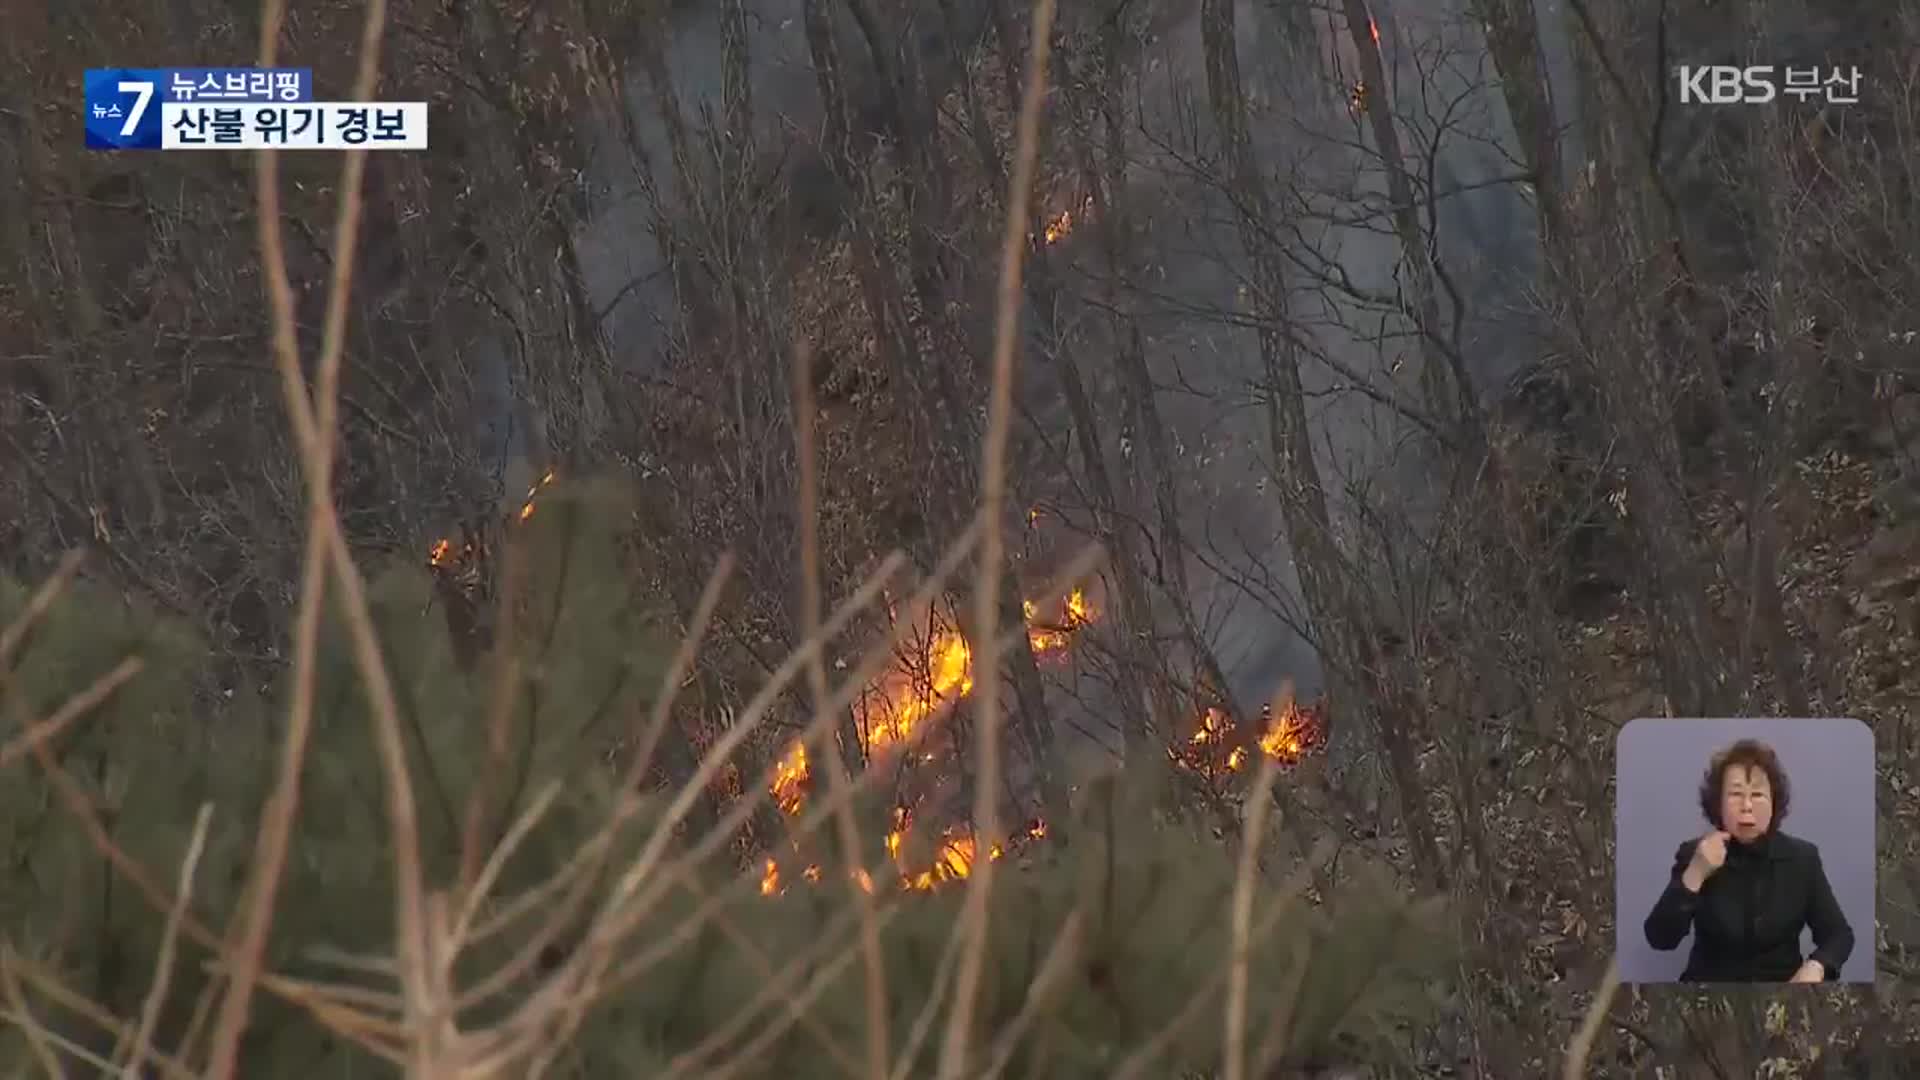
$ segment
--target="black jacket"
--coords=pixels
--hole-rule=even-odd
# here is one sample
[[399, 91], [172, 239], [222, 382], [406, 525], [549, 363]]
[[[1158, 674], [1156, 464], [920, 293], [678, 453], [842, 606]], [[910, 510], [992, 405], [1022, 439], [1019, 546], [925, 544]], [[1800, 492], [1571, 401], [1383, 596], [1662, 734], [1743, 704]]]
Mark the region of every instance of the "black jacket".
[[1803, 964], [1799, 940], [1803, 927], [1811, 927], [1815, 949], [1809, 958], [1821, 962], [1827, 980], [1836, 980], [1854, 945], [1854, 933], [1834, 896], [1815, 844], [1776, 832], [1749, 846], [1729, 840], [1727, 859], [1695, 895], [1681, 880], [1699, 841], [1682, 844], [1675, 857], [1671, 881], [1645, 920], [1645, 935], [1651, 947], [1663, 951], [1675, 950], [1691, 930], [1694, 940], [1681, 982], [1787, 982]]

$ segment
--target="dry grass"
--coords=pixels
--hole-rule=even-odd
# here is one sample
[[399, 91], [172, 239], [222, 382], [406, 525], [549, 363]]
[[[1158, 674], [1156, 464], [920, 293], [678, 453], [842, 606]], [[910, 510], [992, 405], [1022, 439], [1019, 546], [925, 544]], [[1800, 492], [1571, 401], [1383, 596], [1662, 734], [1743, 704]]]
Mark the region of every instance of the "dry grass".
[[[642, 813], [639, 779], [651, 765], [733, 564], [722, 557], [640, 731], [619, 806], [546, 884], [506, 902], [492, 899], [506, 863], [554, 806], [555, 788], [544, 790], [504, 828], [494, 821], [505, 740], [505, 705], [486, 724], [489, 768], [466, 810], [459, 872], [441, 887], [428, 880], [396, 693], [370, 616], [366, 585], [347, 546], [332, 499], [338, 399], [360, 219], [364, 151], [344, 155], [325, 325], [312, 388], [303, 376], [283, 240], [276, 154], [257, 158], [259, 234], [276, 366], [308, 483], [307, 545], [292, 649], [293, 673], [276, 781], [262, 818], [236, 925], [218, 934], [193, 915], [189, 899], [213, 808], [203, 807], [171, 890], [117, 846], [88, 797], [47, 750], [48, 743], [138, 670], [130, 660], [45, 719], [26, 721], [0, 751], [0, 768], [31, 754], [98, 849], [165, 922], [162, 949], [136, 1025], [103, 1015], [10, 948], [0, 960], [7, 1021], [23, 1031], [48, 1075], [60, 1075], [57, 1053], [90, 1056], [37, 1020], [23, 993], [27, 983], [115, 1032], [118, 1062], [94, 1059], [105, 1074], [150, 1067], [167, 1076], [234, 1077], [256, 992], [279, 996], [337, 1035], [422, 1080], [540, 1075], [553, 1067], [596, 1003], [641, 976], [754, 883], [746, 877], [703, 898], [694, 915], [664, 939], [635, 940], [643, 919], [722, 847], [767, 795], [767, 783], [749, 786], [711, 833], [675, 852], [675, 829], [795, 680], [803, 678], [815, 713], [801, 737], [808, 746], [832, 747], [835, 720], [890, 659], [897, 641], [877, 641], [834, 687], [821, 651], [900, 576], [906, 561], [896, 554], [830, 613], [822, 600], [816, 466], [807, 350], [797, 349], [794, 373], [800, 477], [804, 643], [788, 657], [670, 799], [637, 853], [618, 863], [615, 836]], [[857, 1055], [818, 1033], [847, 1071], [879, 1080], [906, 1077], [939, 1024], [941, 1077], [999, 1076], [1048, 1001], [1060, 992], [1088, 949], [1086, 912], [1067, 916], [1016, 1014], [993, 1031], [982, 1031], [979, 1001], [988, 955], [994, 861], [980, 858], [968, 882], [961, 921], [904, 1047], [891, 1046], [883, 930], [902, 910], [848, 882], [849, 910], [809, 948], [765, 963], [763, 994], [666, 1068], [673, 1077], [746, 1074], [767, 1044], [810, 1020], [810, 1003], [857, 959], [865, 972], [865, 1045]], [[289, 979], [262, 970], [301, 799], [314, 716], [320, 630], [330, 592], [343, 615], [382, 767], [394, 889], [394, 955], [360, 964], [393, 980], [396, 993]], [[1035, 3], [1005, 233], [978, 516], [916, 590], [915, 610], [944, 589], [970, 559], [980, 659], [996, 657], [1026, 630], [1002, 628], [998, 601], [1006, 569], [1003, 529], [1017, 331], [1054, 4]], [[1243, 1080], [1275, 1058], [1291, 1004], [1250, 1054], [1249, 961], [1254, 945], [1272, 934], [1286, 904], [1266, 904], [1258, 864], [1276, 770], [1265, 756], [1255, 795], [1248, 803], [1230, 914], [1232, 951], [1218, 967], [1226, 998], [1221, 1039], [1227, 1080]], [[225, 989], [201, 1001], [186, 1044], [164, 1053], [153, 1044], [182, 937], [217, 956]], [[999, 831], [1001, 681], [990, 672], [978, 681], [975, 835]], [[851, 777], [835, 753], [823, 752], [831, 788], [794, 826], [800, 836], [830, 824], [849, 866], [861, 860], [852, 806], [877, 777]], [[585, 915], [573, 949], [521, 1000], [483, 1029], [465, 1029], [455, 1020], [468, 1008], [527, 978], [540, 951], [561, 938], [572, 914]], [[504, 963], [477, 979], [455, 980], [456, 962], [507, 928], [545, 913], [548, 922]], [[1129, 1051], [1114, 1075], [1145, 1076], [1172, 1038], [1216, 1000], [1206, 993]], [[0, 669], [78, 570], [69, 559], [0, 638]], [[373, 97], [386, 18], [385, 3], [368, 0], [355, 98]], [[1610, 981], [1569, 1053], [1566, 1076], [1578, 1076], [1612, 995]], [[285, 14], [283, 0], [265, 0], [259, 64], [273, 65]], [[1100, 556], [1090, 549], [1063, 569], [1055, 595], [1086, 573]], [[1320, 851], [1280, 899], [1296, 896], [1329, 856]], [[494, 690], [500, 702], [511, 696], [518, 670], [504, 661]]]

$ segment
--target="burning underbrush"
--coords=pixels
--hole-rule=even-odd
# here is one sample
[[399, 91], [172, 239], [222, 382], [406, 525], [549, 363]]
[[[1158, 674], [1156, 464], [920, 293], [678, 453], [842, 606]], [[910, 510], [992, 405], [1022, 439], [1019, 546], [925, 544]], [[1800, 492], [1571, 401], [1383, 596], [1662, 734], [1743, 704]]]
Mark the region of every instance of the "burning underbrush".
[[[930, 735], [943, 726], [938, 722], [971, 695], [975, 685], [974, 646], [948, 616], [921, 611], [889, 668], [867, 685], [852, 709], [866, 769], [895, 769], [921, 796], [901, 795], [886, 824], [885, 850], [893, 872], [892, 887], [924, 893], [967, 878], [981, 857], [996, 861], [1025, 851], [1048, 836], [1047, 822], [1036, 818], [1006, 835], [984, 842], [964, 826], [935, 827], [924, 793], [946, 781], [951, 755], [937, 751]], [[1220, 790], [1264, 755], [1286, 769], [1321, 747], [1326, 733], [1322, 705], [1297, 705], [1287, 696], [1262, 708], [1255, 729], [1246, 730], [1234, 711], [1220, 704], [1197, 705], [1189, 729], [1166, 748], [1168, 760], [1177, 768]], [[1100, 623], [1103, 613], [1096, 590], [1081, 585], [1051, 603], [1029, 598], [1022, 605], [1028, 645], [1037, 663], [1050, 667], [1070, 657], [1084, 632]], [[785, 817], [802, 815], [814, 790], [815, 764], [807, 746], [796, 739], [774, 765], [768, 794]], [[428, 567], [446, 579], [469, 582], [484, 572], [488, 553], [484, 536], [469, 535], [463, 542], [442, 537], [428, 549]], [[785, 861], [761, 855], [761, 891], [768, 896], [784, 892], [795, 880], [815, 884], [824, 876], [820, 864], [797, 852]], [[505, 523], [509, 529], [534, 518], [541, 498], [557, 479], [551, 470], [531, 487]], [[721, 796], [729, 800], [741, 794], [739, 770], [729, 768]], [[857, 879], [870, 892], [878, 886], [863, 869]], [[889, 601], [887, 617], [897, 624], [902, 613]], [[1058, 222], [1062, 231], [1071, 227], [1070, 213]]]
[[[1229, 711], [1214, 706], [1203, 711], [1186, 740], [1166, 748], [1168, 760], [1179, 770], [1198, 776], [1211, 787], [1223, 789], [1255, 762], [1255, 752], [1271, 759], [1284, 771], [1324, 746], [1326, 731], [1323, 703], [1300, 705], [1285, 700], [1277, 710], [1272, 703], [1262, 707], [1257, 733], [1242, 733]], [[886, 852], [897, 874], [897, 887], [910, 891], [931, 891], [968, 877], [981, 855], [980, 841], [963, 826], [944, 829], [931, 843], [915, 846], [910, 843], [915, 814], [912, 806], [895, 805], [885, 839]], [[812, 778], [805, 747], [796, 743], [779, 765], [771, 789], [776, 802], [788, 816], [797, 816], [804, 808]], [[1048, 835], [1047, 822], [1036, 818], [1004, 839], [986, 845], [986, 858], [995, 861], [1025, 852]], [[765, 896], [783, 893], [791, 881], [792, 869], [783, 870], [778, 859], [767, 857], [762, 860], [761, 891]], [[819, 864], [803, 861], [797, 876], [808, 884], [819, 883], [822, 873]], [[871, 893], [876, 887], [865, 870], [859, 872], [861, 886]], [[932, 765], [938, 756], [926, 754], [921, 762]]]
[[1230, 712], [1215, 706], [1204, 709], [1185, 743], [1166, 748], [1168, 757], [1179, 768], [1217, 782], [1248, 769], [1258, 752], [1289, 768], [1324, 745], [1326, 730], [1323, 703], [1300, 705], [1287, 698], [1277, 711], [1272, 702], [1262, 706], [1257, 733], [1250, 738], [1240, 732]]
[[1094, 208], [1094, 199], [1089, 196], [1075, 206], [1069, 206], [1048, 217], [1040, 235], [1032, 238], [1045, 246], [1053, 246], [1066, 240], [1091, 218]]
[[[481, 571], [486, 553], [486, 537], [468, 528], [459, 541], [451, 536], [442, 536], [429, 546], [426, 562], [429, 568], [438, 573], [453, 577], [469, 577]], [[555, 483], [558, 474], [550, 468], [527, 490], [517, 510], [511, 515], [510, 522], [516, 524], [526, 522], [534, 516], [539, 497]]]
[[[926, 635], [918, 648], [904, 652], [893, 669], [874, 681], [855, 707], [868, 769], [896, 764], [939, 771], [943, 756], [926, 749], [926, 736], [936, 720], [968, 696], [974, 687], [971, 644], [956, 630], [944, 629]], [[1298, 705], [1288, 696], [1261, 709], [1258, 729], [1243, 733], [1230, 709], [1215, 705], [1200, 710], [1184, 740], [1166, 748], [1169, 760], [1178, 768], [1197, 775], [1216, 788], [1226, 785], [1262, 753], [1287, 769], [1318, 749], [1326, 737], [1323, 705]], [[1036, 818], [1016, 832], [985, 844], [964, 826], [949, 827], [918, 847], [909, 843], [917, 808], [910, 803], [894, 806], [886, 835], [886, 849], [901, 889], [926, 892], [968, 877], [981, 856], [995, 861], [1024, 850], [1047, 836], [1047, 822]], [[1037, 660], [1067, 655], [1079, 633], [1097, 622], [1101, 613], [1085, 589], [1075, 589], [1049, 614], [1031, 599], [1024, 604], [1028, 641]], [[769, 793], [785, 815], [799, 816], [812, 792], [814, 773], [806, 746], [795, 741], [776, 766]], [[761, 889], [768, 896], [783, 892], [793, 877], [775, 858], [763, 859]], [[821, 879], [819, 864], [804, 862], [797, 877], [811, 883]], [[862, 886], [871, 891], [874, 883], [862, 879]]]

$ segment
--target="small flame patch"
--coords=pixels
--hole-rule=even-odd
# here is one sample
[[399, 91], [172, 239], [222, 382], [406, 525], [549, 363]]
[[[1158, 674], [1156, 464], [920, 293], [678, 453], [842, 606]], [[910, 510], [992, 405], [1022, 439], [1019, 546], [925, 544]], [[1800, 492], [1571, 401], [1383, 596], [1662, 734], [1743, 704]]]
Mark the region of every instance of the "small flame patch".
[[[440, 537], [429, 546], [427, 560], [429, 567], [438, 570], [453, 570], [471, 562], [474, 555], [479, 553], [474, 541], [456, 543], [451, 537]], [[540, 495], [557, 480], [557, 470], [549, 469], [526, 493], [519, 508], [511, 517], [513, 523], [523, 523], [534, 517]]]

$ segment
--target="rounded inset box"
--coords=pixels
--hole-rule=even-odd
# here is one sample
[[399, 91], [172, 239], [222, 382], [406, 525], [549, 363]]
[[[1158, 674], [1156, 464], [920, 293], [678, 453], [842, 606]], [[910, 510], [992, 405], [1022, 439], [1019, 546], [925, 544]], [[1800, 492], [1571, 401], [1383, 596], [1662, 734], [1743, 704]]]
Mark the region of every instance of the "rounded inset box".
[[1641, 718], [1623, 727], [1616, 744], [1616, 935], [1620, 976], [1627, 983], [1872, 983], [1875, 974], [1876, 790], [1874, 738], [1868, 725], [1853, 719], [1738, 718], [1716, 719]]

